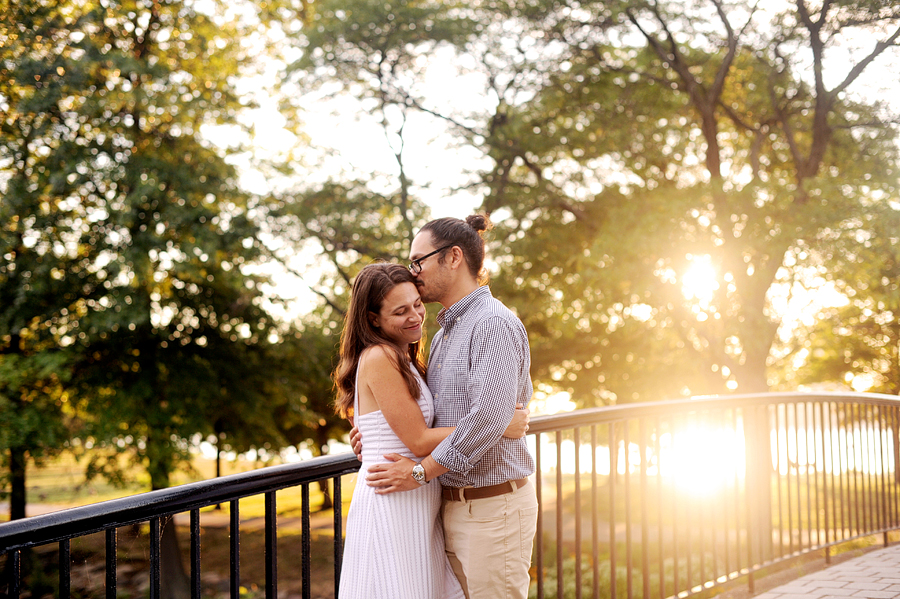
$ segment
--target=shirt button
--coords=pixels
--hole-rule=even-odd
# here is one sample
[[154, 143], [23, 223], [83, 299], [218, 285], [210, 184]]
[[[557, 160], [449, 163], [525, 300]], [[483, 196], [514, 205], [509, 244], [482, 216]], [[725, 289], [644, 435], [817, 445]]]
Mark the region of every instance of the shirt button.
[[447, 340], [449, 338], [448, 335], [446, 335], [442, 338], [445, 340]]
[[439, 364], [437, 366], [439, 370], [442, 366], [442, 364]]

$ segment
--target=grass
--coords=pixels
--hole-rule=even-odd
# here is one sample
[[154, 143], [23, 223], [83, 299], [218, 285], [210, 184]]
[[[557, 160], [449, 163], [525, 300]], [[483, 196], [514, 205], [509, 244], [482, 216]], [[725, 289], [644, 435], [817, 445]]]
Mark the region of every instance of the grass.
[[[29, 463], [26, 480], [27, 486], [27, 503], [32, 506], [49, 504], [54, 510], [90, 504], [150, 491], [149, 479], [143, 470], [131, 467], [131, 480], [123, 486], [114, 486], [99, 476], [88, 482], [84, 477], [85, 461], [79, 461], [70, 453], [64, 453], [57, 458], [39, 468]], [[190, 469], [177, 471], [172, 477], [171, 486], [215, 478], [215, 461], [198, 455], [190, 465]], [[249, 471], [274, 464], [244, 460], [222, 461], [222, 476]], [[242, 514], [245, 509], [252, 513], [264, 513], [262, 497], [241, 501]], [[311, 502], [313, 506], [321, 505], [323, 497], [316, 484], [310, 486]], [[8, 500], [8, 488], [0, 492], [0, 498]], [[301, 509], [289, 502], [287, 509]], [[127, 470], [129, 465], [122, 463]]]

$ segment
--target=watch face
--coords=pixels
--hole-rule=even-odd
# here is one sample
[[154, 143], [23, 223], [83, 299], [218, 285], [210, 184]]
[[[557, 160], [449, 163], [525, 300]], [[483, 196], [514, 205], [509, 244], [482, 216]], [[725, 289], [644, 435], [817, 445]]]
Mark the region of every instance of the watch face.
[[424, 481], [425, 477], [425, 473], [424, 468], [419, 463], [413, 467], [412, 474], [413, 478], [420, 483]]

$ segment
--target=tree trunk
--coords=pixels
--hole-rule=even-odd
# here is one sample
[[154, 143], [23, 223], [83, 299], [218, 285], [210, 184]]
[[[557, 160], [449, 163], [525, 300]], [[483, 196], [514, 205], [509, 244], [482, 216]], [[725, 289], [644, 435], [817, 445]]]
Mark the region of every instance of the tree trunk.
[[[175, 524], [172, 519], [161, 521], [160, 558], [160, 599], [190, 599], [190, 579], [186, 573], [183, 562]], [[165, 446], [165, 441], [161, 441], [153, 436], [147, 436], [147, 453], [149, 458], [148, 469], [151, 480], [151, 486], [153, 490], [168, 488], [172, 466], [170, 448]]]
[[[12, 447], [9, 451], [9, 465], [11, 490], [10, 495], [10, 520], [24, 519], [26, 515], [26, 450], [20, 447]], [[32, 549], [27, 548], [21, 552], [20, 561], [19, 581], [24, 580], [33, 569], [34, 555]], [[13, 574], [12, 566], [13, 560], [8, 558], [4, 567], [3, 580], [9, 582]]]
[[170, 518], [162, 523], [161, 532], [160, 563], [160, 598], [165, 599], [190, 599], [191, 595], [190, 588], [190, 579], [185, 570], [181, 556], [181, 550], [178, 540], [177, 530], [174, 519]]
[[767, 406], [747, 407], [744, 412], [746, 474], [745, 479], [745, 491], [750, 513], [747, 533], [754, 555], [750, 560], [754, 563], [761, 563], [772, 556], [772, 508], [771, 504], [772, 482], [772, 460], [769, 413]]
[[[323, 502], [321, 507], [321, 511], [329, 510], [333, 508], [333, 502], [330, 491], [329, 482], [327, 479], [319, 480], [320, 489], [323, 494]], [[328, 454], [328, 435], [324, 428], [319, 428], [317, 431], [317, 446], [319, 449], [319, 455], [323, 456]]]
[[[221, 456], [222, 452], [220, 446], [220, 440], [217, 435], [216, 442], [216, 470], [215, 474], [216, 478], [221, 477]], [[216, 504], [214, 510], [222, 510], [221, 504]]]
[[26, 489], [26, 462], [27, 453], [25, 449], [21, 447], [12, 447], [9, 451], [9, 464], [11, 489], [10, 498], [10, 520], [22, 519], [26, 517], [26, 504], [27, 500]]

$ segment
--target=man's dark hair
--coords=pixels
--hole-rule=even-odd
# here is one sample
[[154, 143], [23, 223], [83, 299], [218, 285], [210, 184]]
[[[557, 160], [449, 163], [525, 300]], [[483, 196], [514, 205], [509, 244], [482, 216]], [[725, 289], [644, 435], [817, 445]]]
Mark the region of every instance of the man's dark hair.
[[[435, 247], [450, 246], [457, 246], [461, 248], [469, 270], [473, 277], [483, 282], [486, 278], [483, 268], [485, 252], [485, 244], [482, 233], [493, 227], [486, 214], [474, 214], [463, 220], [451, 216], [433, 220], [422, 227], [421, 231], [428, 231], [432, 237], [432, 242]], [[439, 260], [443, 261], [443, 251]]]

